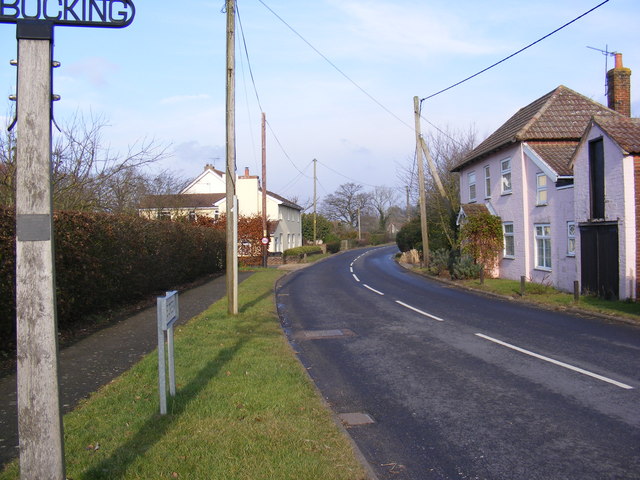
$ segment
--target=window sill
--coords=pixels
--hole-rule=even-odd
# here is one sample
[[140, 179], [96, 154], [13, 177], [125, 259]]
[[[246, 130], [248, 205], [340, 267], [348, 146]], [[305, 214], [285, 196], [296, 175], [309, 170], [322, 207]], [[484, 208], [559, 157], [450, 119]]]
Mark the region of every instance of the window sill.
[[536, 204], [536, 207], [543, 207], [548, 206], [548, 203], [539, 203], [541, 204]]
[[534, 266], [534, 270], [542, 271], [547, 272], [552, 272], [552, 269], [547, 267], [536, 266], [535, 268]]
[[513, 260], [517, 257], [513, 256], [504, 255], [503, 258], [504, 259], [509, 260]]
[[566, 256], [570, 258], [575, 258], [576, 256], [576, 254], [574, 253], [567, 253], [567, 255]]
[[501, 192], [501, 196], [505, 196], [513, 194], [512, 193], [512, 191], [507, 191], [509, 192]]

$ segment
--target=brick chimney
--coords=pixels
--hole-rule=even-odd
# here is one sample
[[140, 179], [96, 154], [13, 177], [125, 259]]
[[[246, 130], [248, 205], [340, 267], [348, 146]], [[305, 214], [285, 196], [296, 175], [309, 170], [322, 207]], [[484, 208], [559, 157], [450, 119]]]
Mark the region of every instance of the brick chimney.
[[615, 67], [607, 72], [608, 107], [628, 117], [631, 117], [631, 84], [630, 80], [631, 74], [631, 70], [623, 66], [622, 57], [622, 53], [615, 53]]

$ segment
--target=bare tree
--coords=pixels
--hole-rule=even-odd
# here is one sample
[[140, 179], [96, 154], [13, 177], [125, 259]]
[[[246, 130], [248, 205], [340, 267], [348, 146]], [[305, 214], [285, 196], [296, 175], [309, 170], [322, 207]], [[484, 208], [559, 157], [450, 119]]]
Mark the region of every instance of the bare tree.
[[[142, 173], [142, 168], [167, 157], [168, 147], [159, 144], [153, 140], [143, 139], [130, 146], [125, 154], [115, 153], [103, 142], [103, 131], [108, 125], [105, 119], [101, 116], [85, 118], [82, 114], [76, 113], [63, 127], [60, 133], [55, 136], [51, 162], [53, 187], [54, 208], [64, 210], [103, 211], [123, 211], [131, 208], [132, 202], [152, 185], [150, 178]], [[15, 132], [5, 132], [0, 137], [0, 201], [7, 206], [13, 204], [15, 196], [14, 183], [16, 162], [15, 147]]]
[[377, 214], [378, 218], [378, 229], [381, 231], [385, 231], [389, 220], [389, 212], [392, 207], [396, 206], [399, 197], [397, 191], [392, 188], [384, 186], [376, 186], [370, 194], [370, 203]]
[[[429, 168], [425, 165], [425, 188], [430, 241], [434, 237], [434, 245], [449, 248], [457, 248], [458, 242], [455, 225], [455, 218], [460, 208], [459, 193], [459, 175], [451, 171], [476, 144], [477, 135], [473, 126], [465, 131], [447, 129], [429, 133], [425, 139], [435, 163], [438, 174], [445, 190], [446, 198], [442, 197], [430, 172]], [[414, 204], [418, 204], [418, 184], [414, 157], [409, 165], [399, 168], [399, 178], [403, 185], [410, 185], [411, 196]]]
[[322, 211], [328, 219], [343, 222], [356, 229], [358, 223], [358, 214], [366, 213], [370, 205], [370, 194], [363, 192], [363, 186], [350, 182], [340, 186], [336, 192], [325, 197], [322, 203]]

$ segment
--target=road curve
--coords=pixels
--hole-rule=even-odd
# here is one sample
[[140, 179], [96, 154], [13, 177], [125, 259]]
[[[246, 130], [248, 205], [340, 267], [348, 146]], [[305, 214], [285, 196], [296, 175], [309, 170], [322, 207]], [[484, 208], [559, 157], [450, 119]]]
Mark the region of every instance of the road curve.
[[284, 328], [300, 359], [335, 412], [342, 416], [351, 434], [380, 479], [640, 479], [640, 328], [534, 308], [466, 292], [407, 272], [393, 261], [395, 246], [346, 252], [286, 277], [277, 286], [277, 306]]

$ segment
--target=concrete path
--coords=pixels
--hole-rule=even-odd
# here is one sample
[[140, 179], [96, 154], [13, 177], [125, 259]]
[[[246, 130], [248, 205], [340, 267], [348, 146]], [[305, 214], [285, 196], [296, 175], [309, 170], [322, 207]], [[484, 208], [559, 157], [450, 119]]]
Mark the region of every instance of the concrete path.
[[[101, 330], [78, 342], [60, 351], [60, 388], [63, 413], [71, 411], [81, 400], [127, 370], [145, 355], [157, 348], [157, 326], [156, 307], [152, 306], [112, 326]], [[16, 374], [0, 377], [0, 467], [18, 455], [17, 409], [16, 394]], [[220, 276], [198, 287], [179, 292], [180, 312], [180, 324], [185, 322], [204, 311], [212, 304], [226, 295], [226, 276]], [[239, 282], [249, 277], [251, 272], [239, 272]]]

